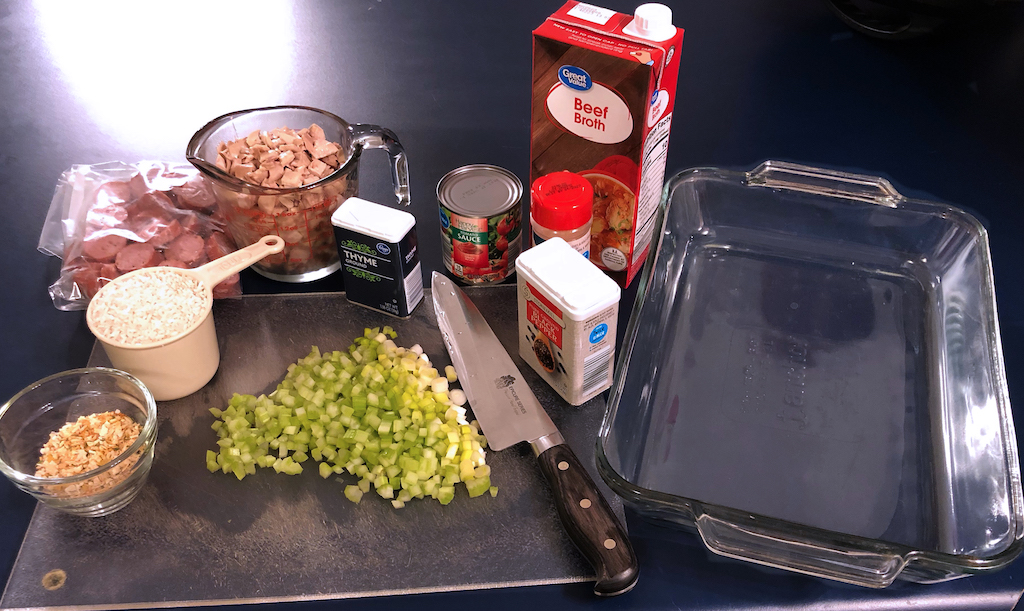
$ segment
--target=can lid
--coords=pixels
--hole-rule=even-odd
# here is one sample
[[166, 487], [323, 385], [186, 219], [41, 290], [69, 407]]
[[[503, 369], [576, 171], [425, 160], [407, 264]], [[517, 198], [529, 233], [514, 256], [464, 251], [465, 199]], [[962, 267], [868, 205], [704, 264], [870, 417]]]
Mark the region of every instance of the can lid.
[[555, 237], [525, 251], [517, 257], [515, 265], [518, 276], [537, 285], [553, 298], [554, 303], [574, 320], [582, 320], [618, 302], [621, 296], [621, 289], [613, 280], [561, 238]]
[[553, 230], [571, 230], [583, 226], [593, 218], [593, 187], [587, 179], [569, 171], [559, 171], [538, 178], [533, 184], [531, 190], [531, 215], [538, 224]]
[[455, 212], [477, 217], [488, 217], [508, 210], [520, 200], [523, 190], [522, 184], [514, 174], [500, 167], [486, 164], [475, 164], [461, 167], [451, 171], [440, 180], [437, 189], [437, 196], [440, 203]]
[[387, 242], [396, 243], [403, 239], [409, 231], [415, 224], [415, 217], [409, 212], [378, 204], [356, 197], [350, 197], [341, 204], [331, 216], [331, 222], [335, 226], [356, 231]]

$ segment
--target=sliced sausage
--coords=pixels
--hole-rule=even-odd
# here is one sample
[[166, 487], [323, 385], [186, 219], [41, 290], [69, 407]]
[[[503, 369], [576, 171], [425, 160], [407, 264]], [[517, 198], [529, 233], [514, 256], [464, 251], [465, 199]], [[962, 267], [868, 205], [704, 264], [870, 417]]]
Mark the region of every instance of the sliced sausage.
[[122, 224], [127, 219], [128, 215], [126, 208], [122, 205], [117, 203], [107, 203], [99, 206], [99, 204], [88, 210], [86, 217], [88, 227], [87, 231], [95, 231], [103, 229], [116, 227]]
[[131, 199], [137, 199], [150, 190], [146, 177], [141, 172], [133, 176], [128, 182], [130, 190], [130, 195]]
[[153, 166], [146, 171], [146, 181], [151, 190], [168, 191], [174, 187], [181, 184], [187, 179], [187, 175], [174, 168], [171, 164], [167, 164], [160, 162], [152, 162]]
[[169, 165], [168, 165], [161, 170], [161, 177], [173, 182], [174, 184], [178, 184], [184, 179], [188, 178], [188, 175]]
[[167, 194], [161, 191], [152, 191], [144, 194], [131, 203], [128, 209], [129, 217], [158, 216], [169, 217], [176, 209], [174, 202]]
[[170, 183], [162, 176], [165, 168], [163, 164], [159, 162], [153, 162], [149, 167], [140, 168], [140, 172], [132, 177], [129, 181], [131, 193], [133, 199], [138, 198], [148, 192], [169, 188]]
[[176, 260], [172, 259], [166, 259], [160, 263], [159, 266], [176, 267], [174, 268], [188, 269], [189, 265], [181, 261]]
[[73, 282], [77, 285], [80, 292], [87, 298], [91, 299], [100, 288], [99, 281], [99, 267], [92, 265], [86, 265], [74, 271], [72, 278]]
[[158, 253], [153, 246], [147, 243], [133, 243], [126, 246], [118, 252], [115, 261], [117, 270], [122, 273], [127, 273], [139, 269], [156, 265], [163, 260], [163, 256]]
[[102, 185], [97, 189], [96, 196], [96, 200], [98, 204], [110, 203], [119, 204], [124, 204], [128, 202], [132, 199], [131, 190], [129, 183], [121, 181], [110, 181]]
[[194, 233], [185, 232], [172, 241], [167, 248], [165, 253], [167, 258], [181, 261], [187, 264], [193, 264], [201, 258], [205, 253], [205, 242], [202, 237]]
[[106, 263], [114, 261], [116, 256], [127, 244], [127, 239], [118, 235], [106, 235], [101, 237], [92, 239], [88, 239], [83, 242], [83, 253], [92, 260]]
[[97, 286], [101, 288], [114, 279], [121, 275], [114, 263], [108, 263], [100, 266], [99, 271]]
[[128, 207], [128, 218], [126, 223], [128, 227], [137, 237], [139, 241], [149, 241], [174, 221], [173, 211], [174, 207], [173, 203], [167, 195], [161, 192], [151, 192], [145, 194]]
[[172, 188], [170, 192], [174, 195], [181, 207], [199, 211], [208, 211], [213, 209], [216, 205], [216, 200], [212, 191], [201, 176], [196, 176], [183, 184]]
[[217, 208], [212, 211], [209, 216], [209, 220], [217, 226], [222, 228], [227, 226], [227, 219], [223, 213]]
[[212, 292], [214, 298], [220, 298], [241, 295], [240, 276], [237, 272], [230, 276], [213, 287]]
[[109, 281], [114, 279], [121, 275], [114, 263], [108, 263], [100, 265], [99, 272], [101, 280]]
[[174, 219], [161, 215], [137, 215], [129, 219], [127, 226], [138, 241], [148, 241], [152, 239], [171, 223]]
[[216, 260], [234, 251], [235, 249], [229, 238], [225, 234], [218, 232], [214, 232], [206, 241], [206, 246], [205, 248], [207, 257], [211, 260]]
[[156, 248], [160, 249], [164, 248], [182, 233], [182, 225], [176, 220], [171, 220], [168, 224], [158, 228], [147, 242]]
[[189, 211], [183, 211], [183, 214], [179, 216], [180, 222], [184, 230], [199, 235], [205, 239], [216, 228], [205, 214]]
[[104, 286], [120, 274], [113, 263], [100, 264], [80, 258], [73, 261], [69, 264], [69, 268], [74, 270], [72, 278], [77, 285], [83, 296], [90, 299]]

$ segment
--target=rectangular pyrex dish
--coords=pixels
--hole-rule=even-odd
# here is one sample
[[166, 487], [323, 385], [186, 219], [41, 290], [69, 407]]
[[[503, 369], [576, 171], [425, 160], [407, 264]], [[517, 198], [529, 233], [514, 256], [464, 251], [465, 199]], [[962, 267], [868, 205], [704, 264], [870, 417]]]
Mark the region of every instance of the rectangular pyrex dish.
[[1018, 455], [1002, 361], [987, 233], [977, 218], [952, 206], [902, 197], [885, 179], [768, 161], [749, 173], [698, 167], [674, 176], [667, 185], [658, 237], [642, 277], [598, 443], [598, 468], [608, 485], [645, 517], [696, 530], [710, 550], [719, 554], [863, 586], [884, 587], [897, 578], [928, 584], [1005, 566], [1020, 554], [1024, 529]]

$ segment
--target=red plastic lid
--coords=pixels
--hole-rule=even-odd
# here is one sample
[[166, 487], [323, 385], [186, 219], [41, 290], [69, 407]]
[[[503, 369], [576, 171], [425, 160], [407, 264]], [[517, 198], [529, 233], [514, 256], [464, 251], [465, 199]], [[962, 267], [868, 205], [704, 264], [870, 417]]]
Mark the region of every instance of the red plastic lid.
[[587, 179], [568, 171], [560, 171], [537, 178], [531, 189], [531, 215], [538, 224], [553, 230], [570, 230], [578, 228], [591, 220], [593, 212], [593, 187]]

